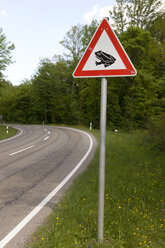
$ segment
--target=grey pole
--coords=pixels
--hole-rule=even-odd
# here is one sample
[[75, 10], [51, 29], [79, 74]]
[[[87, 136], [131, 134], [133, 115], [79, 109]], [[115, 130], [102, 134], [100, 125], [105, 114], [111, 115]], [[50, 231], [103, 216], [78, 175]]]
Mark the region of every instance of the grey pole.
[[100, 120], [100, 148], [99, 167], [99, 183], [98, 202], [98, 240], [101, 244], [103, 242], [103, 238], [104, 220], [104, 195], [105, 175], [105, 153], [106, 145], [105, 147], [106, 133], [106, 119], [107, 99], [107, 80], [106, 78], [102, 78], [101, 81], [101, 95]]

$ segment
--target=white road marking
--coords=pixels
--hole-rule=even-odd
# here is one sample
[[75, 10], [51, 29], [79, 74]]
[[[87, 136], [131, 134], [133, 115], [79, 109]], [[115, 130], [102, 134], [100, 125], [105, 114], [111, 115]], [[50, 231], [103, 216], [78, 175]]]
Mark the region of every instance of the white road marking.
[[21, 152], [29, 149], [35, 146], [34, 145], [30, 146], [15, 152], [8, 155], [11, 156]]
[[39, 203], [40, 204], [33, 209], [18, 225], [7, 235], [0, 241], [0, 248], [2, 248], [17, 235], [19, 231], [21, 231], [28, 222], [44, 207], [58, 192], [69, 180], [75, 173], [80, 167], [86, 159], [91, 151], [91, 150], [93, 146], [93, 141], [89, 134], [83, 131], [75, 129], [69, 128], [64, 128], [66, 129], [70, 129], [75, 131], [80, 132], [88, 136], [88, 137], [90, 141], [90, 145], [88, 149], [88, 150], [84, 156], [76, 166], [68, 175], [68, 176], [64, 178], [62, 182], [48, 195], [43, 201]]
[[44, 141], [48, 139], [49, 137], [48, 135], [45, 139], [44, 137]]

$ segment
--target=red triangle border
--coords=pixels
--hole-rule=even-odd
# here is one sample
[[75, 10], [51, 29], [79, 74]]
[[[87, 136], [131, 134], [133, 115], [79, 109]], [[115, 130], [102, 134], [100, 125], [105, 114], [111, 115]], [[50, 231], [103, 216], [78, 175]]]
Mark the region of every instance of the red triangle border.
[[[103, 19], [90, 42], [85, 52], [77, 66], [73, 74], [73, 77], [81, 77], [79, 78], [88, 77], [111, 77], [130, 76], [136, 76], [137, 72], [121, 44], [117, 37], [111, 28], [107, 20], [108, 19]], [[104, 30], [105, 30], [108, 36], [115, 48], [117, 52], [124, 64], [126, 68], [127, 69], [119, 69], [99, 70], [83, 70], [84, 67], [86, 63], [98, 41]]]

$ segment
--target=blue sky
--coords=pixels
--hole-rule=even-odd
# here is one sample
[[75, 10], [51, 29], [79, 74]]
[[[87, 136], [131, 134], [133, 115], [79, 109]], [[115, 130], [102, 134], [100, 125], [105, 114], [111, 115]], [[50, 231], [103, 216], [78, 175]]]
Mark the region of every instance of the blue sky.
[[30, 79], [32, 75], [36, 72], [39, 62], [41, 58], [51, 58], [55, 55], [62, 55], [65, 49], [59, 43], [64, 37], [67, 31], [69, 31], [71, 27], [79, 23], [84, 24], [89, 24], [93, 18], [100, 20], [105, 16], [107, 16], [108, 10], [115, 4], [115, 0], [83, 0], [81, 1], [75, 0], [12, 0], [0, 0], [0, 25], [8, 40], [15, 44], [16, 48], [13, 52], [13, 60], [16, 62], [6, 68], [5, 74], [7, 79], [11, 81], [13, 85], [19, 85], [23, 79]]

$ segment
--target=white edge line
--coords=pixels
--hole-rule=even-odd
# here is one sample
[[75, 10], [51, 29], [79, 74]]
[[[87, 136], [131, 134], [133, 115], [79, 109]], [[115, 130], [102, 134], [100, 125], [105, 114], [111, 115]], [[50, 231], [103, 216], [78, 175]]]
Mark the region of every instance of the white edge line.
[[49, 137], [48, 135], [45, 139], [44, 137], [44, 141], [48, 139]]
[[91, 150], [93, 146], [93, 141], [90, 135], [87, 133], [83, 131], [75, 129], [69, 128], [64, 128], [67, 129], [71, 129], [75, 131], [83, 133], [88, 136], [89, 140], [90, 140], [90, 144], [89, 148], [87, 152], [84, 156], [76, 166], [61, 182], [45, 199], [39, 203], [40, 204], [33, 209], [18, 225], [7, 235], [0, 241], [0, 248], [2, 248], [12, 239], [17, 235], [19, 231], [21, 231], [28, 222], [44, 207], [58, 192], [69, 180], [75, 173], [86, 159], [91, 151]]
[[3, 142], [11, 140], [18, 137], [19, 136], [23, 133], [23, 130], [19, 128], [15, 127], [13, 127], [20, 131], [20, 133], [10, 138], [4, 139], [0, 141], [0, 143], [4, 143]]
[[29, 149], [35, 146], [33, 145], [28, 147], [27, 147], [18, 151], [14, 152], [8, 155], [11, 156], [21, 152]]

